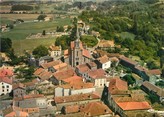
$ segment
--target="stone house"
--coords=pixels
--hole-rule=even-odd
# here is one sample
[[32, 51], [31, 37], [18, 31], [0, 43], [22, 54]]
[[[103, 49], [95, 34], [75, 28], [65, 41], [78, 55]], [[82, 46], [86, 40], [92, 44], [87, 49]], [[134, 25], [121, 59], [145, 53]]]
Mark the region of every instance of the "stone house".
[[49, 56], [42, 56], [44, 57], [40, 57], [40, 58], [36, 60], [36, 64], [37, 66], [41, 66], [42, 64], [47, 63], [53, 61], [53, 57]]
[[62, 84], [62, 80], [73, 76], [76, 76], [76, 74], [74, 70], [72, 69], [74, 68], [71, 68], [64, 70], [56, 72], [55, 72], [49, 80], [51, 82], [53, 83], [51, 84], [57, 85], [61, 85]]
[[80, 104], [85, 104], [85, 103], [98, 101], [100, 100], [100, 96], [98, 94], [94, 93], [87, 93], [85, 94], [80, 94], [65, 96], [58, 97], [54, 97], [54, 101], [57, 108], [57, 111], [61, 111], [61, 109], [65, 106], [77, 104], [79, 105]]
[[50, 67], [49, 70], [50, 71], [54, 73], [55, 72], [65, 70], [69, 68], [70, 66], [66, 63], [60, 63], [60, 64]]
[[77, 66], [76, 65], [75, 71], [77, 74], [78, 75], [84, 78], [87, 76], [88, 71], [90, 71], [89, 65], [88, 67], [87, 64], [82, 64]]
[[150, 93], [154, 94], [154, 95], [158, 96], [160, 102], [163, 103], [164, 101], [164, 89], [160, 88], [161, 87], [155, 86], [156, 85], [149, 83], [151, 82], [146, 81], [144, 82], [143, 83], [141, 87], [142, 90], [149, 94]]
[[108, 117], [112, 116], [112, 112], [103, 102], [99, 101], [95, 102], [90, 102], [85, 104], [77, 105], [78, 104], [73, 105], [65, 106], [64, 110], [66, 114], [70, 114], [81, 113], [83, 117], [84, 116], [95, 116], [104, 117]]
[[78, 76], [74, 76], [63, 80], [63, 82], [66, 84], [61, 85], [56, 88], [55, 89], [55, 96], [65, 96], [77, 94], [81, 94], [95, 92], [95, 87], [92, 87], [95, 85], [92, 83], [87, 83], [83, 82], [83, 78]]
[[35, 94], [31, 95], [26, 95], [20, 98], [18, 97], [19, 98], [14, 98], [14, 105], [21, 108], [34, 108], [39, 107], [37, 108], [42, 109], [47, 108], [47, 101], [46, 97], [43, 96], [45, 95], [39, 94]]
[[50, 71], [50, 68], [54, 66], [58, 65], [62, 63], [60, 60], [55, 60], [57, 61], [52, 61], [42, 64], [40, 67], [46, 70]]
[[16, 83], [14, 84], [13, 85], [13, 96], [14, 98], [18, 97], [22, 97], [22, 96], [26, 95], [26, 90], [24, 84], [20, 83]]

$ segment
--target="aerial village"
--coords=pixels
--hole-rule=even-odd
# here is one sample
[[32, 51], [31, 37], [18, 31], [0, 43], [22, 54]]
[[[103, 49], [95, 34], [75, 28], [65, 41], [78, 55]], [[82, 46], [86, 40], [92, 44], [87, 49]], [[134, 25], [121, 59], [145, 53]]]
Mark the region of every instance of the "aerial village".
[[[120, 53], [109, 52], [106, 50], [115, 50], [116, 48], [121, 50], [122, 45], [116, 44], [113, 39], [107, 40], [100, 38], [101, 33], [97, 31], [93, 31], [89, 34], [90, 25], [87, 24], [82, 20], [78, 18], [76, 30], [74, 34], [75, 40], [70, 42], [68, 49], [63, 49], [61, 45], [53, 43], [48, 47], [48, 55], [36, 58], [31, 52], [25, 66], [24, 64], [18, 65], [8, 65], [7, 63], [12, 60], [5, 53], [1, 52], [2, 65], [0, 68], [0, 117], [164, 117], [164, 111], [162, 110], [164, 107], [164, 91], [163, 87], [157, 86], [156, 82], [163, 81], [162, 74], [163, 74], [161, 69], [149, 69], [146, 67], [140, 65], [139, 61], [135, 60], [131, 57], [128, 57]], [[51, 32], [44, 32], [46, 35], [40, 33], [28, 35], [25, 39], [40, 38], [44, 38], [48, 35], [59, 37], [63, 35], [70, 35], [70, 32], [67, 32], [68, 25], [64, 25], [64, 32], [57, 32], [52, 34]], [[80, 40], [82, 35], [91, 35], [95, 37], [98, 43], [92, 47], [89, 47]], [[34, 71], [25, 70], [30, 66], [34, 67]], [[11, 30], [2, 27], [2, 32], [6, 32]], [[48, 15], [44, 21], [51, 20]], [[96, 9], [96, 5], [92, 5], [92, 9]], [[25, 68], [24, 72], [19, 68]], [[27, 74], [26, 78], [22, 77]], [[33, 21], [34, 23], [40, 21]], [[93, 21], [93, 18], [89, 19]]]
[[[131, 59], [119, 54], [106, 53], [105, 49], [109, 47], [112, 48], [119, 45], [115, 45], [114, 41], [109, 41], [101, 40], [94, 48], [86, 48], [80, 40], [80, 33], [77, 27], [76, 36], [76, 40], [70, 43], [70, 48], [63, 51], [60, 46], [50, 45], [49, 48], [49, 56], [43, 56], [37, 61], [32, 56], [29, 60], [29, 64], [35, 64], [36, 68], [33, 74], [36, 77], [30, 82], [21, 83], [16, 77], [19, 73], [14, 73], [14, 66], [7, 66], [3, 65], [0, 70], [0, 94], [2, 97], [8, 94], [12, 94], [12, 98], [6, 99], [5, 100], [1, 99], [1, 110], [0, 112], [2, 116], [9, 117], [19, 116], [23, 117], [52, 116], [62, 117], [66, 116], [71, 117], [79, 117], [83, 116], [87, 117], [92, 116], [103, 116], [107, 117], [120, 116], [122, 117], [131, 116], [134, 112], [140, 115], [143, 113], [163, 114], [163, 112], [154, 111], [150, 103], [145, 99], [145, 95], [151, 93], [157, 96], [160, 102], [160, 103], [164, 103], [164, 90], [154, 85], [155, 81], [160, 78], [161, 71], [158, 69], [149, 70], [143, 67], [139, 66], [137, 62], [132, 60]], [[115, 68], [120, 64], [123, 66], [128, 67], [133, 73], [135, 79], [135, 83], [128, 85], [127, 81], [121, 79], [127, 74], [127, 71], [122, 70], [118, 71]], [[142, 88], [137, 90], [137, 86]]]

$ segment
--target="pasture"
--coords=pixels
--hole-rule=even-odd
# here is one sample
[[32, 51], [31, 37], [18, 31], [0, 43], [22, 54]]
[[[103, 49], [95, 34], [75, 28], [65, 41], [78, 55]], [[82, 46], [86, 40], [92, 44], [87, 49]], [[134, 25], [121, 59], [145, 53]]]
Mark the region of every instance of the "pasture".
[[70, 19], [66, 18], [67, 19], [59, 19], [59, 18], [52, 21], [44, 22], [29, 22], [20, 24], [16, 24], [16, 25], [13, 30], [12, 28], [10, 31], [1, 33], [2, 38], [3, 37], [7, 37], [13, 40], [18, 40], [27, 39], [25, 38], [31, 34], [42, 33], [43, 30], [46, 30], [46, 32], [51, 31], [55, 31], [57, 25], [58, 26], [62, 26], [71, 24], [71, 23]]
[[40, 45], [44, 45], [44, 46], [48, 47], [55, 42], [55, 38], [48, 38], [46, 39], [32, 39], [18, 40], [12, 40], [12, 47], [13, 47], [16, 54], [18, 55], [22, 55], [24, 51], [24, 50], [28, 50], [28, 51], [32, 52], [33, 49]]

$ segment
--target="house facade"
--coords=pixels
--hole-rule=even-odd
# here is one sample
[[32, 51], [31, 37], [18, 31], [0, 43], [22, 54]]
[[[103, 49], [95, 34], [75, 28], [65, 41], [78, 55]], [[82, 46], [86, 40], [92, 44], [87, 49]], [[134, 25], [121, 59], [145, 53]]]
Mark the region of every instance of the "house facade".
[[15, 83], [17, 84], [13, 84], [13, 96], [14, 98], [18, 97], [22, 97], [22, 96], [26, 95], [26, 91], [25, 86], [21, 83]]
[[108, 55], [105, 55], [101, 57], [96, 60], [95, 59], [95, 63], [96, 63], [98, 68], [101, 68], [105, 70], [106, 69], [111, 67], [111, 62], [112, 64], [111, 60], [106, 56]]
[[59, 46], [51, 45], [49, 48], [49, 53], [51, 57], [56, 57], [61, 55], [62, 54], [62, 50], [61, 46]]
[[43, 96], [45, 95], [38, 94], [35, 94], [31, 95], [26, 95], [21, 98], [14, 98], [15, 106], [22, 108], [36, 108], [37, 107], [41, 109], [43, 108], [47, 108], [47, 101], [46, 97]]
[[7, 67], [8, 68], [2, 67], [0, 70], [0, 95], [6, 95], [6, 94], [11, 92], [12, 90], [12, 83], [13, 71]]

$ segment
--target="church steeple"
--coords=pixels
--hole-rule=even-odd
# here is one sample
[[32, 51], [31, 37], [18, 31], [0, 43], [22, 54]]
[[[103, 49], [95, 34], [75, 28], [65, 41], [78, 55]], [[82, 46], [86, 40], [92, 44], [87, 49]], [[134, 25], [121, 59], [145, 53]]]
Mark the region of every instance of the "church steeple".
[[79, 48], [80, 44], [80, 39], [78, 27], [77, 26], [76, 34], [75, 47], [76, 49], [76, 47]]

